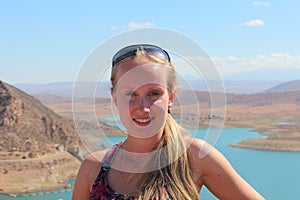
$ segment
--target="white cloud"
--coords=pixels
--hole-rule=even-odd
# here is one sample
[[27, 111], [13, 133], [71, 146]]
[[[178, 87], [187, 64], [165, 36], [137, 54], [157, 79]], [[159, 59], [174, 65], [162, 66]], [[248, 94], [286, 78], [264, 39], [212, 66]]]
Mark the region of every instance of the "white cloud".
[[247, 72], [266, 69], [299, 69], [300, 71], [300, 55], [296, 56], [293, 56], [289, 54], [285, 53], [273, 53], [269, 55], [258, 55], [257, 57], [251, 58], [242, 58], [230, 56], [228, 57], [213, 57], [212, 59], [214, 62], [219, 72], [223, 75], [230, 75], [235, 74], [241, 72]]
[[151, 22], [146, 22], [140, 23], [134, 22], [130, 22], [125, 26], [115, 26], [115, 25], [111, 27], [111, 30], [115, 30], [113, 31], [117, 30], [132, 29], [142, 28], [147, 27], [151, 27], [155, 26], [155, 24]]
[[135, 22], [130, 22], [128, 25], [129, 28], [135, 28], [133, 29], [140, 28], [149, 27], [153, 27], [154, 25], [154, 23], [150, 22], [139, 23]]
[[256, 20], [251, 20], [244, 23], [243, 25], [246, 26], [264, 26], [265, 24], [265, 22], [263, 20], [259, 19], [254, 19]]
[[254, 3], [253, 1], [253, 6], [262, 7], [267, 7], [271, 5], [269, 2], [265, 2], [255, 1]]
[[115, 31], [118, 30], [122, 30], [126, 28], [123, 26], [117, 26], [113, 25], [115, 26], [111, 26], [111, 30]]
[[[299, 73], [293, 74], [296, 72], [300, 71], [300, 55], [295, 56], [287, 53], [272, 53], [270, 54], [261, 54], [251, 58], [233, 56], [221, 57], [194, 56], [190, 57], [180, 57], [171, 54], [172, 58], [173, 65], [174, 65], [178, 74], [185, 77], [206, 80], [217, 78], [219, 74], [222, 77], [233, 77], [237, 75], [240, 76], [240, 74], [263, 73], [270, 72], [270, 74], [273, 72], [283, 72], [290, 73], [291, 76], [295, 76]], [[267, 73], [265, 79], [271, 78]]]
[[112, 26], [111, 29], [113, 30], [117, 30], [121, 28], [117, 26], [116, 26]]

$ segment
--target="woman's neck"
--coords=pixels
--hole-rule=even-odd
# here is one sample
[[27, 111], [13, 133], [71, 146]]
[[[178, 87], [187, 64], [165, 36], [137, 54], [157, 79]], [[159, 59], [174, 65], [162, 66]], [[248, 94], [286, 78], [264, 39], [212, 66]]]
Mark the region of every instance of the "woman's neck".
[[128, 135], [128, 136], [123, 145], [123, 149], [130, 152], [139, 153], [145, 153], [153, 151], [153, 150], [162, 138], [162, 134], [164, 133], [158, 133], [151, 137], [145, 138], [139, 138]]

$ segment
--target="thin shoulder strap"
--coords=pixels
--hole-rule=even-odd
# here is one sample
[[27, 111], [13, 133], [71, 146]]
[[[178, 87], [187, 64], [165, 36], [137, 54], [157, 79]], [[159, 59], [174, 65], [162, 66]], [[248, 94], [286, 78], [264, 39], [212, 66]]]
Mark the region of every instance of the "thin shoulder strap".
[[111, 159], [113, 155], [117, 149], [118, 148], [122, 145], [123, 142], [120, 142], [116, 144], [111, 147], [106, 154], [103, 161], [102, 167], [107, 169], [109, 165]]

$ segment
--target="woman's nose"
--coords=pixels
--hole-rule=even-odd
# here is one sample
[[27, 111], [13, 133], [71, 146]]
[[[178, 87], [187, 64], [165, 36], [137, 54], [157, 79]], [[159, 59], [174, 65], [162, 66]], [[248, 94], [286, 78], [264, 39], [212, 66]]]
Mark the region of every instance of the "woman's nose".
[[150, 109], [151, 103], [147, 97], [143, 97], [142, 99], [141, 97], [138, 103], [138, 105], [139, 109], [145, 112], [150, 112]]

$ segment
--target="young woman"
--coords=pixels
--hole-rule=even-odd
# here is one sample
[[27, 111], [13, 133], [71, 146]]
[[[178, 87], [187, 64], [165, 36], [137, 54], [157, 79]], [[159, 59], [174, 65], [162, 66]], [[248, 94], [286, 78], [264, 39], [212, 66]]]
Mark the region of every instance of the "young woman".
[[111, 92], [114, 103], [118, 109], [121, 121], [127, 130], [127, 137], [125, 141], [115, 145], [107, 152], [96, 152], [86, 158], [83, 162], [77, 175], [72, 198], [73, 200], [96, 199], [154, 199], [158, 200], [169, 199], [179, 200], [188, 199], [200, 199], [199, 192], [204, 184], [218, 199], [240, 200], [245, 199], [264, 199], [261, 195], [257, 192], [242, 178], [238, 174], [220, 152], [200, 139], [189, 138], [187, 132], [176, 123], [169, 111], [176, 96], [176, 74], [168, 53], [159, 47], [145, 44], [127, 46], [117, 52], [113, 58], [112, 64], [111, 81], [112, 85]]

